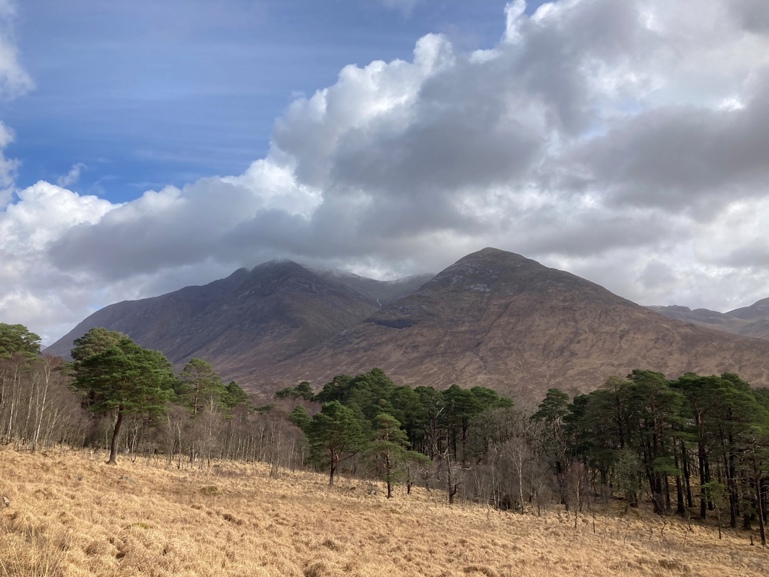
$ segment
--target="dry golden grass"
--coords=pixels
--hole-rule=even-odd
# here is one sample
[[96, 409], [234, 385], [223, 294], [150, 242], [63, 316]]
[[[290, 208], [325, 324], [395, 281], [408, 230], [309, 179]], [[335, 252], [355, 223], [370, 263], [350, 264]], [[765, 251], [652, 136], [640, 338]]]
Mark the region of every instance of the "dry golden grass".
[[595, 525], [588, 516], [574, 528], [573, 519], [554, 509], [541, 517], [499, 512], [469, 504], [449, 506], [441, 493], [398, 494], [391, 500], [368, 493], [369, 482], [341, 479], [337, 487], [328, 489], [325, 475], [286, 472], [278, 480], [270, 477], [266, 466], [223, 463], [209, 470], [169, 470], [160, 462], [122, 460], [117, 467], [105, 466], [103, 457], [63, 449], [34, 454], [0, 449], [0, 493], [12, 501], [0, 514], [0, 576], [132, 576], [280, 576], [321, 577], [337, 575], [368, 576], [468, 576], [641, 575], [764, 576], [769, 562], [767, 551], [750, 544], [745, 532], [727, 532], [720, 542], [713, 527], [693, 526], [631, 510], [628, 515], [596, 515]]

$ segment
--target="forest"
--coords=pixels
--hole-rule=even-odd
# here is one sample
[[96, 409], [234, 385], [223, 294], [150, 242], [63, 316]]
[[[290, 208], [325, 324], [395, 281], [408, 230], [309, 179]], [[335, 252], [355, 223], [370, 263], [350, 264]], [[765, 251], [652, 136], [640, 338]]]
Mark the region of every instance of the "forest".
[[718, 526], [757, 528], [764, 544], [769, 482], [769, 389], [754, 388], [734, 374], [704, 376], [691, 373], [670, 380], [661, 373], [638, 369], [623, 377], [612, 377], [588, 394], [572, 394], [551, 388], [539, 403], [505, 397], [488, 388], [452, 386], [445, 390], [397, 385], [379, 368], [354, 376], [341, 374], [316, 391], [306, 382], [279, 390], [271, 399], [250, 397], [235, 382], [224, 383], [206, 361], [193, 358], [177, 373], [161, 353], [143, 348], [121, 333], [95, 328], [76, 341], [71, 362], [40, 354], [40, 339], [21, 325], [0, 324], [0, 442], [33, 451], [59, 444], [108, 451], [110, 464], [120, 459], [161, 459], [171, 467], [207, 467], [221, 459], [266, 462], [277, 477], [284, 468], [314, 467], [327, 473], [330, 485], [340, 473], [370, 479], [390, 496], [397, 485], [445, 492], [449, 503], [459, 499], [485, 503], [499, 509], [535, 514], [558, 503], [577, 516], [600, 504], [620, 501], [626, 508], [648, 506], [658, 514], [713, 519]]

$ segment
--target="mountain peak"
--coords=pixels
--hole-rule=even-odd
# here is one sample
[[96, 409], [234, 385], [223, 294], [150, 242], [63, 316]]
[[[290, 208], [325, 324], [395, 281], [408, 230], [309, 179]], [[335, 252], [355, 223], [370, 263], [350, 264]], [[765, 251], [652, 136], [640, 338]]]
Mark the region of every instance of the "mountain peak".
[[604, 288], [567, 272], [546, 267], [538, 262], [515, 253], [489, 247], [463, 257], [445, 269], [424, 286], [420, 292], [441, 287], [450, 287], [456, 290], [476, 292], [488, 292], [507, 298], [522, 293], [545, 295], [558, 291], [569, 291], [582, 290], [588, 293], [612, 294]]
[[308, 270], [294, 261], [289, 259], [272, 259], [257, 265], [251, 269], [251, 273], [273, 269], [293, 269], [300, 268], [304, 270]]
[[469, 254], [457, 261], [456, 264], [468, 261], [476, 261], [481, 260], [485, 261], [490, 260], [497, 260], [501, 262], [511, 263], [514, 262], [526, 262], [535, 263], [537, 262], [516, 253], [492, 247], [486, 247], [482, 249]]

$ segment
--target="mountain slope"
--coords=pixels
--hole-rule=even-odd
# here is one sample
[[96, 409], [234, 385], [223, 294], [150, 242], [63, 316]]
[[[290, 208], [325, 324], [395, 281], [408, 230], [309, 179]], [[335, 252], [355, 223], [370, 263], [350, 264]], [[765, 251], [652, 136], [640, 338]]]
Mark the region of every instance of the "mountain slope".
[[[73, 341], [92, 327], [101, 326], [126, 333], [143, 346], [163, 351], [171, 361], [181, 363], [194, 356], [209, 360], [225, 378], [248, 374], [292, 356], [355, 324], [378, 309], [376, 297], [336, 281], [329, 275], [321, 276], [293, 262], [267, 262], [249, 271], [243, 268], [227, 278], [202, 286], [187, 287], [162, 296], [136, 301], [127, 301], [106, 307], [87, 318], [67, 335], [46, 349], [46, 353], [67, 356]], [[371, 280], [370, 286], [381, 291], [387, 290]]]
[[769, 342], [739, 337], [670, 319], [619, 297], [597, 285], [566, 272], [550, 269], [524, 257], [495, 249], [485, 249], [464, 258], [437, 275], [416, 292], [377, 311], [361, 323], [314, 348], [265, 370], [257, 376], [242, 375], [244, 383], [262, 387], [296, 382], [306, 379], [319, 386], [338, 373], [353, 373], [379, 367], [400, 382], [440, 386], [456, 383], [466, 386], [484, 385], [506, 392], [530, 392], [538, 396], [551, 387], [585, 390], [595, 388], [611, 375], [624, 375], [634, 368], [654, 369], [673, 377], [688, 371], [707, 373], [737, 372], [755, 384], [769, 384]]
[[733, 310], [726, 313], [728, 316], [750, 321], [769, 319], [769, 297], [758, 301], [752, 305]]

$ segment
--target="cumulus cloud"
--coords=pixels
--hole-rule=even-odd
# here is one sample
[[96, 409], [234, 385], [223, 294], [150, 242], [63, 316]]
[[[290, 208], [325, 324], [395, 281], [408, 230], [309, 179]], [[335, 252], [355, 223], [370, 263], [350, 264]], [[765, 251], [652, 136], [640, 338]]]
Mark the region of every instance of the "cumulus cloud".
[[65, 233], [80, 225], [95, 225], [108, 212], [114, 208], [110, 203], [93, 196], [82, 196], [46, 182], [40, 182], [19, 192], [17, 202], [6, 207], [0, 214], [0, 286], [4, 286], [0, 298], [0, 317], [5, 322], [22, 322], [34, 330], [38, 330], [48, 338], [67, 331], [72, 322], [73, 313], [87, 311], [95, 299], [94, 295], [103, 285], [95, 285], [92, 276], [52, 266], [47, 255], [48, 247]]
[[[344, 67], [333, 85], [293, 101], [274, 127], [270, 152], [241, 175], [203, 179], [183, 187], [166, 187], [119, 206], [42, 183], [20, 192], [18, 201], [0, 214], [0, 230], [5, 233], [3, 281], [23, 277], [74, 289], [64, 298], [23, 284], [12, 305], [0, 303], [0, 313], [15, 305], [33, 311], [57, 304], [77, 322], [90, 307], [172, 286], [160, 279], [203, 282], [240, 266], [252, 266], [268, 258], [285, 257], [387, 276], [437, 270], [469, 252], [492, 244], [593, 279], [622, 295], [645, 304], [683, 304], [725, 309], [765, 297], [769, 279], [769, 204], [769, 18], [764, 1], [704, 0], [621, 2], [614, 0], [561, 0], [543, 5], [531, 16], [517, 0], [500, 15], [501, 40], [491, 48], [463, 53], [442, 35], [429, 34], [417, 41], [412, 59]], [[37, 240], [23, 249], [24, 234]], [[88, 292], [88, 284], [107, 289]]]

